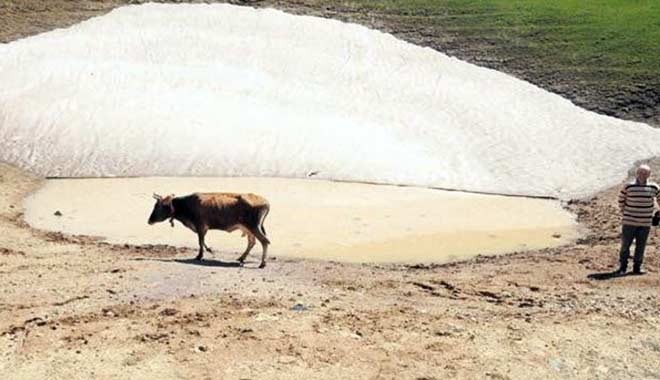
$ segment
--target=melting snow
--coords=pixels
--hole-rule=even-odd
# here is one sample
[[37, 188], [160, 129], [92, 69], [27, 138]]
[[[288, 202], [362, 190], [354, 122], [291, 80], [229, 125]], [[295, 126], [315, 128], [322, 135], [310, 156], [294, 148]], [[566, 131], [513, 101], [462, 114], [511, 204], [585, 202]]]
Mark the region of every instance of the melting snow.
[[589, 194], [621, 179], [634, 161], [660, 154], [660, 131], [639, 123], [623, 121], [589, 112], [554, 94], [499, 72], [475, 66], [427, 48], [421, 48], [369, 28], [327, 19], [291, 15], [281, 11], [224, 5], [146, 5], [120, 8], [67, 29], [57, 30], [0, 46], [0, 159], [47, 176], [261, 176], [302, 177], [315, 170], [318, 178], [427, 186], [498, 193], [567, 197]]

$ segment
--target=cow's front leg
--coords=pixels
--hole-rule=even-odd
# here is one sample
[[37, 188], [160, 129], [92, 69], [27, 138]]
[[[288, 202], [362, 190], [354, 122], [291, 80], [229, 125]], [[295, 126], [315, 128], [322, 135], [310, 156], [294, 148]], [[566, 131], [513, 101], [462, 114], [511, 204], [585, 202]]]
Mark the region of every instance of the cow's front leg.
[[248, 244], [244, 253], [240, 256], [238, 260], [241, 266], [242, 266], [244, 262], [251, 250], [254, 246], [256, 242], [255, 237], [249, 232], [244, 232], [247, 236]]
[[198, 236], [199, 250], [198, 254], [195, 259], [200, 261], [203, 257], [204, 250], [206, 246], [205, 241], [206, 228], [198, 228], [197, 230]]

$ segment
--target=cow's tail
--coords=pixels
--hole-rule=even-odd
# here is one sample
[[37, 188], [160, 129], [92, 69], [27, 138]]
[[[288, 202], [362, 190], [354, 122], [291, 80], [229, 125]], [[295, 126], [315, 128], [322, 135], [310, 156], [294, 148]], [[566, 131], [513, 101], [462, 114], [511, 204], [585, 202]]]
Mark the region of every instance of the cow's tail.
[[269, 204], [267, 204], [260, 210], [258, 227], [260, 231], [265, 238], [267, 243], [270, 244], [270, 242], [266, 235], [266, 231], [264, 225], [264, 223], [265, 219], [269, 212], [270, 208]]

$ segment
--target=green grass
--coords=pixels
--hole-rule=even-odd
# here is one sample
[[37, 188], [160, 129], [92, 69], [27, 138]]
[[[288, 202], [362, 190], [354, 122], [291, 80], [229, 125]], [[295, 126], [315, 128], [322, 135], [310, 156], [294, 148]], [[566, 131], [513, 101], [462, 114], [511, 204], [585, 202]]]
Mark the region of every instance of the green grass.
[[521, 48], [527, 54], [554, 65], [556, 69], [585, 70], [599, 70], [626, 75], [660, 76], [660, 0], [445, 0], [363, 0], [343, 1], [318, 1], [325, 4], [332, 3], [345, 7], [391, 15], [397, 17], [416, 20], [420, 25], [472, 35], [476, 37], [508, 42], [513, 48]]

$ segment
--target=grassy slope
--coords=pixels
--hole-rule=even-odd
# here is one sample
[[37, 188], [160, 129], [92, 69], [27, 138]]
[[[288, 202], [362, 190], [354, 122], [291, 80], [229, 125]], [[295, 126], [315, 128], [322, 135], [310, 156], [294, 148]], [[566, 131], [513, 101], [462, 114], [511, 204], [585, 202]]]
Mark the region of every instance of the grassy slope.
[[410, 17], [423, 16], [418, 22], [426, 24], [448, 24], [464, 32], [479, 34], [493, 33], [495, 38], [528, 48], [530, 53], [558, 65], [557, 69], [568, 68], [590, 71], [598, 68], [612, 73], [660, 75], [660, 0], [618, 0], [596, 1], [572, 0], [547, 1], [531, 0], [496, 0], [492, 1], [474, 0], [393, 0], [379, 1], [367, 0], [344, 3], [357, 7], [404, 15]]
[[[576, 103], [598, 112], [660, 125], [660, 1], [652, 0], [390, 0], [302, 0], [313, 7], [336, 7], [362, 14], [368, 14], [387, 25], [395, 25], [393, 32], [413, 42], [424, 44], [475, 63], [508, 72], [572, 99]], [[396, 31], [409, 28], [409, 37]], [[420, 37], [413, 32], [422, 32]]]

